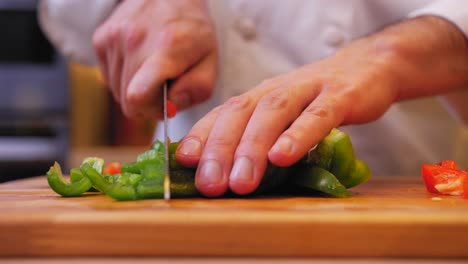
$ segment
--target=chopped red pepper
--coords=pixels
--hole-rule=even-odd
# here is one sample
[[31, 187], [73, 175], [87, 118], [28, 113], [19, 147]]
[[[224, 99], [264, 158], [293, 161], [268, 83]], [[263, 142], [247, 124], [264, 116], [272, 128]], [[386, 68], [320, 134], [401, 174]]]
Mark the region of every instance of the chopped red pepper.
[[444, 160], [440, 162], [439, 165], [445, 168], [455, 169], [456, 170], [460, 170], [458, 166], [456, 164], [454, 160]]
[[464, 178], [463, 189], [464, 193], [463, 191], [463, 198], [468, 199], [468, 173], [466, 173]]
[[167, 114], [168, 118], [171, 118], [176, 116], [177, 110], [176, 106], [170, 101], [167, 101]]
[[425, 185], [427, 190], [432, 193], [450, 195], [464, 195], [465, 198], [468, 198], [468, 173], [459, 169], [455, 162], [450, 160], [446, 160], [436, 165], [426, 164], [422, 166], [422, 174]]
[[108, 175], [113, 175], [121, 173], [121, 164], [118, 162], [113, 162], [109, 164], [103, 169], [103, 174]]

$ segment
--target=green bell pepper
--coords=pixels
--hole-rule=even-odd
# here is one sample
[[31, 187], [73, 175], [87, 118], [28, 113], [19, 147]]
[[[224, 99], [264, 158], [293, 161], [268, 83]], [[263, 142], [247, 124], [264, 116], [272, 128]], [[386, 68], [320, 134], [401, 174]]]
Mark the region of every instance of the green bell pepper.
[[[370, 177], [369, 167], [361, 161], [356, 159], [349, 135], [334, 128], [316, 147], [309, 151], [308, 155], [292, 166], [288, 167], [279, 167], [269, 163], [260, 184], [254, 194], [269, 193], [279, 188], [283, 189], [292, 188], [293, 193], [295, 189], [304, 189], [315, 192], [321, 192], [336, 197], [346, 197], [350, 195], [347, 189], [367, 181]], [[116, 175], [102, 175], [103, 160], [96, 158], [86, 158], [79, 169], [71, 169], [71, 175], [72, 183], [67, 185], [64, 181], [57, 180], [57, 167], [51, 168], [48, 174], [49, 183], [56, 192], [64, 196], [77, 196], [86, 191], [92, 186], [116, 200], [131, 200], [163, 197], [164, 169], [164, 159], [163, 142], [155, 141], [150, 149], [140, 154], [135, 162], [123, 164], [121, 173]], [[179, 142], [172, 142], [169, 146], [169, 157], [171, 176], [171, 191], [172, 197], [192, 197], [200, 195], [195, 186], [194, 174], [197, 168], [186, 168], [177, 163], [175, 159], [175, 152]], [[77, 189], [78, 183], [88, 184]]]

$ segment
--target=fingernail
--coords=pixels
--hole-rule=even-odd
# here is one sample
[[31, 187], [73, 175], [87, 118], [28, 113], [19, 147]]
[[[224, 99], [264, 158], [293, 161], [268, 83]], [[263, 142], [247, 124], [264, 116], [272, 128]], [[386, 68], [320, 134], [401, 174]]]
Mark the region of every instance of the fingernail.
[[196, 179], [197, 181], [197, 185], [208, 185], [217, 184], [221, 182], [223, 178], [223, 173], [222, 168], [219, 162], [215, 160], [208, 160], [203, 163], [198, 176]]
[[285, 154], [289, 154], [292, 151], [293, 147], [293, 142], [289, 136], [281, 136], [277, 141], [273, 147], [272, 147], [271, 151], [274, 152]]
[[175, 95], [173, 99], [172, 97], [171, 99], [178, 109], [182, 109], [187, 108], [191, 105], [191, 98], [188, 92], [182, 92], [180, 93]]
[[253, 181], [254, 167], [252, 162], [249, 158], [245, 157], [241, 157], [237, 159], [236, 158], [230, 177], [230, 179], [236, 182], [243, 183], [249, 183]]
[[178, 150], [179, 153], [186, 156], [200, 156], [201, 154], [201, 141], [195, 138], [189, 138], [185, 140], [184, 140]]

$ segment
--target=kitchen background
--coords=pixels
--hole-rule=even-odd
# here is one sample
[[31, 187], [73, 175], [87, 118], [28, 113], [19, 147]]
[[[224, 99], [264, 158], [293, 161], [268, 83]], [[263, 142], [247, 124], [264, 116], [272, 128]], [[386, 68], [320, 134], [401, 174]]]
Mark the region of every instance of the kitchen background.
[[110, 156], [121, 161], [132, 160], [139, 151], [151, 143], [155, 123], [147, 121], [133, 121], [125, 119], [106, 88], [97, 69], [76, 64], [67, 63], [50, 44], [39, 27], [37, 19], [37, 0], [0, 0], [0, 7], [0, 92], [0, 182], [44, 174], [55, 160], [60, 162], [66, 171], [72, 166], [78, 166], [84, 156], [92, 155], [106, 157]]

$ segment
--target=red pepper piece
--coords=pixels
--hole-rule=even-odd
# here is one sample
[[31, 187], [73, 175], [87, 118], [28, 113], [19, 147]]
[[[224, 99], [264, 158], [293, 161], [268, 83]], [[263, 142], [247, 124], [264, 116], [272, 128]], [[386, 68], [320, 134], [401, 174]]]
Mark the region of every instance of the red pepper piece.
[[463, 198], [468, 199], [468, 173], [465, 173], [465, 175], [463, 183], [463, 190], [464, 188], [463, 192], [464, 190], [463, 194]]
[[106, 175], [111, 175], [120, 174], [121, 172], [121, 164], [118, 162], [113, 162], [109, 164], [103, 169], [103, 174]]
[[422, 166], [422, 174], [423, 178], [426, 188], [429, 192], [438, 194], [459, 195], [464, 193], [463, 187], [464, 188], [465, 181], [464, 181], [468, 174], [458, 169], [454, 169], [443, 167], [440, 165], [432, 165], [426, 164]]
[[453, 169], [456, 170], [460, 170], [458, 166], [456, 164], [454, 160], [444, 160], [440, 162], [439, 165], [445, 168]]
[[176, 116], [177, 110], [176, 106], [170, 101], [168, 99], [167, 104], [167, 112], [168, 118], [172, 118]]

